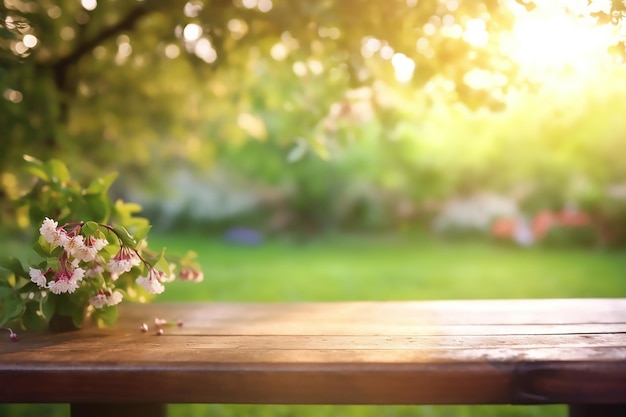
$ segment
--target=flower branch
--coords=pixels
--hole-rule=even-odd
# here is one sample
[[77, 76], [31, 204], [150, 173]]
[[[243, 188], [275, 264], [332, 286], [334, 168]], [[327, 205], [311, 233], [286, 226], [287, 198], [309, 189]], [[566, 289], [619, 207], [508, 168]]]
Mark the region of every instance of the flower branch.
[[191, 253], [172, 262], [167, 260], [163, 250], [157, 251], [150, 249], [146, 240], [150, 225], [147, 219], [136, 216], [140, 207], [117, 200], [114, 204], [108, 197], [108, 189], [116, 176], [111, 175], [95, 180], [86, 188], [71, 179], [65, 165], [55, 160], [44, 163], [27, 157], [29, 170], [38, 180], [30, 191], [18, 203], [28, 209], [30, 222], [39, 230], [33, 247], [40, 260], [26, 269], [18, 259], [8, 259], [0, 269], [0, 327], [9, 324], [17, 328], [42, 329], [56, 315], [66, 316], [79, 328], [87, 315], [99, 325], [113, 324], [117, 318], [117, 307], [123, 300], [145, 302], [164, 291], [166, 284], [176, 279], [198, 282], [203, 279], [203, 274]]

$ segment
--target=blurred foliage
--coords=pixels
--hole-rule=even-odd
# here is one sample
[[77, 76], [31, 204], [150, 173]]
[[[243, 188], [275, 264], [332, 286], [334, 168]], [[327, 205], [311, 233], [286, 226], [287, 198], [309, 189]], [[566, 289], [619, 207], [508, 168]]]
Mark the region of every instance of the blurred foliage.
[[[59, 158], [89, 180], [109, 170], [119, 171], [125, 180], [115, 191], [128, 194], [139, 188], [155, 187], [163, 193], [168, 177], [183, 166], [202, 171], [216, 167], [285, 191], [284, 205], [301, 228], [366, 227], [398, 227], [411, 220], [428, 218], [447, 197], [487, 189], [517, 195], [527, 213], [574, 204], [594, 212], [610, 229], [625, 222], [619, 199], [608, 199], [605, 190], [626, 180], [618, 150], [623, 147], [624, 120], [619, 111], [626, 87], [623, 65], [622, 1], [591, 2], [393, 0], [388, 2], [251, 0], [38, 1], [4, 0], [0, 7], [0, 122], [3, 129], [0, 147], [2, 222], [7, 224], [6, 201], [17, 197], [24, 186], [16, 171], [22, 154], [27, 153], [42, 159]], [[595, 26], [616, 36], [595, 56], [608, 59], [585, 73], [588, 48], [584, 40], [597, 35], [545, 16], [558, 8], [569, 23], [595, 21]], [[530, 30], [519, 29], [526, 20], [534, 24]], [[549, 35], [540, 31], [542, 22], [548, 22]]]
[[[5, 137], [0, 148], [1, 166], [10, 168], [26, 148], [38, 157], [72, 157], [89, 153], [85, 170], [94, 169], [104, 163], [144, 168], [152, 163], [176, 156], [186, 158], [201, 149], [204, 157], [211, 154], [211, 141], [205, 141], [208, 119], [218, 119], [217, 133], [213, 123], [209, 130], [221, 140], [238, 142], [240, 136], [231, 126], [235, 124], [228, 105], [218, 110], [227, 100], [241, 112], [248, 106], [260, 111], [266, 99], [240, 87], [261, 81], [275, 55], [285, 54], [282, 73], [291, 72], [291, 64], [305, 62], [329, 70], [330, 82], [324, 76], [322, 90], [312, 91], [311, 85], [292, 92], [286, 88], [291, 82], [306, 83], [311, 79], [300, 80], [292, 73], [278, 82], [278, 95], [289, 95], [307, 110], [309, 120], [300, 120], [302, 129], [312, 129], [332, 100], [346, 87], [364, 84], [371, 77], [361, 50], [364, 39], [375, 39], [399, 52], [405, 51], [424, 67], [415, 83], [423, 83], [434, 73], [445, 71], [453, 79], [460, 80], [467, 69], [475, 64], [464, 58], [471, 46], [462, 40], [432, 39], [446, 44], [436, 57], [426, 57], [415, 52], [415, 39], [432, 16], [448, 14], [460, 22], [484, 15], [496, 17], [506, 11], [494, 1], [445, 5], [433, 0], [413, 3], [399, 0], [379, 4], [365, 1], [336, 2], [238, 1], [109, 1], [91, 2], [6, 0], [0, 11], [3, 32], [0, 85], [6, 97], [0, 102]], [[160, 146], [162, 137], [173, 137], [168, 146]], [[35, 44], [30, 49], [23, 40], [27, 34]], [[221, 127], [216, 113], [221, 114], [228, 125]], [[282, 108], [282, 103], [274, 103], [266, 111]], [[225, 67], [227, 74], [217, 75]]]

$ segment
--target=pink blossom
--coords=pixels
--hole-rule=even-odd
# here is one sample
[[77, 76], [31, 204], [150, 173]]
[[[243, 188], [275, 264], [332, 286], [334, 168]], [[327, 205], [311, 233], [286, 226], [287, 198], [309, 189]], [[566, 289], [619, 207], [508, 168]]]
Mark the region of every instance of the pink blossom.
[[148, 277], [151, 278], [155, 279], [160, 283], [167, 283], [172, 281], [175, 280], [176, 276], [173, 272], [175, 265], [171, 264], [170, 265], [170, 272], [168, 273], [152, 268], [150, 272]]
[[99, 251], [109, 243], [104, 239], [98, 239], [90, 236], [85, 240], [82, 235], [77, 235], [70, 241], [74, 241], [74, 244], [69, 252], [73, 257], [82, 261], [89, 262], [95, 260], [96, 257]]
[[58, 280], [50, 282], [48, 286], [49, 290], [54, 294], [71, 293], [75, 292], [78, 287], [78, 283], [74, 281], [66, 280], [60, 279], [62, 280]]
[[163, 292], [165, 288], [160, 281], [159, 275], [163, 273], [151, 267], [147, 277], [141, 276], [136, 279], [136, 283], [143, 287], [148, 293], [153, 294], [159, 294]]
[[79, 260], [83, 260], [83, 257], [89, 256], [88, 250], [84, 242], [84, 237], [81, 235], [76, 235], [70, 238], [64, 248], [70, 255]]
[[89, 301], [94, 308], [99, 309], [105, 306], [114, 306], [122, 302], [123, 296], [119, 291], [115, 291], [111, 292], [110, 290], [100, 290], [96, 295], [91, 297]]
[[100, 265], [99, 264], [95, 264], [94, 266], [85, 271], [85, 276], [89, 278], [94, 278], [100, 275], [100, 274], [104, 272], [104, 268]]
[[0, 330], [8, 330], [10, 339], [12, 342], [16, 342], [19, 341], [18, 335], [10, 328], [6, 327], [0, 327]]
[[123, 273], [131, 270], [133, 266], [138, 266], [141, 262], [141, 260], [135, 251], [126, 247], [122, 247], [118, 253], [108, 262], [108, 269], [112, 276], [118, 276]]
[[46, 278], [44, 274], [41, 270], [37, 269], [31, 267], [30, 269], [29, 267], [29, 275], [31, 279], [31, 281], [41, 288], [46, 288], [47, 284], [47, 282]]
[[202, 271], [191, 268], [183, 268], [179, 274], [179, 278], [183, 281], [199, 282], [203, 281], [204, 277], [203, 273]]
[[88, 239], [88, 245], [91, 247], [95, 248], [95, 250], [99, 252], [101, 250], [108, 245], [108, 241], [106, 239], [90, 237]]
[[89, 302], [94, 308], [99, 309], [106, 305], [106, 300], [107, 298], [103, 291], [99, 291], [97, 295], [90, 297]]
[[160, 271], [156, 271], [158, 275], [159, 282], [163, 283], [170, 282], [174, 281], [176, 279], [176, 275], [174, 271], [176, 267], [176, 265], [172, 263], [173, 264], [169, 264], [169, 273], [167, 273]]
[[71, 281], [80, 282], [84, 277], [86, 271], [84, 269], [80, 268], [75, 268], [70, 279]]
[[58, 222], [46, 217], [43, 222], [39, 230], [44, 239], [50, 243], [53, 241], [57, 233]]
[[63, 268], [57, 272], [56, 276], [54, 281], [48, 283], [48, 287], [51, 292], [55, 294], [68, 293], [72, 293], [78, 289], [79, 283], [83, 278], [85, 274], [85, 270], [81, 268], [75, 268], [73, 271], [69, 269]]
[[62, 228], [58, 228], [58, 223], [51, 219], [45, 218], [39, 230], [41, 234], [47, 242], [55, 246], [60, 246], [65, 247], [68, 243], [70, 239], [67, 234]]
[[113, 306], [118, 304], [122, 302], [123, 298], [123, 294], [118, 291], [114, 291], [108, 295], [106, 303], [107, 303], [107, 306]]

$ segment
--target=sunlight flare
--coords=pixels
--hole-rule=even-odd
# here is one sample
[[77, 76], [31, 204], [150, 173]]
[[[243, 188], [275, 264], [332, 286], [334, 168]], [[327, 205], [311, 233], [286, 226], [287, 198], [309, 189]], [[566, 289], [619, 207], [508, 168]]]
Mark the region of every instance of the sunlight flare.
[[569, 75], [578, 78], [596, 77], [599, 71], [610, 59], [608, 49], [615, 41], [612, 27], [605, 25], [599, 25], [592, 19], [577, 15], [556, 5], [549, 6], [543, 5], [530, 12], [523, 10], [513, 10], [517, 17], [511, 32], [501, 35], [501, 51], [519, 64], [522, 76], [534, 81], [546, 81], [557, 76]]

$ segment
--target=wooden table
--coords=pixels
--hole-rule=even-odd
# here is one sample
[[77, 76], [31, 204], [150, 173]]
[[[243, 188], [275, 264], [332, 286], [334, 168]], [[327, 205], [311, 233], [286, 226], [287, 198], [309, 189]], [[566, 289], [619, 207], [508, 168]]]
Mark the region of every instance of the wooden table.
[[[541, 300], [301, 303], [259, 304], [231, 303], [129, 305], [122, 307], [120, 322], [112, 329], [89, 328], [62, 334], [20, 334], [20, 342], [0, 341], [0, 402], [71, 402], [73, 415], [108, 416], [142, 415], [142, 410], [164, 415], [166, 403], [355, 404], [571, 404], [571, 414], [626, 415], [626, 299], [555, 299]], [[183, 327], [166, 328], [162, 336], [139, 331], [142, 323], [152, 324], [155, 317], [184, 321]]]

